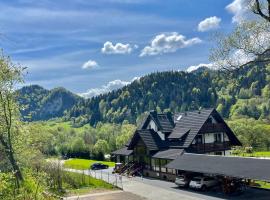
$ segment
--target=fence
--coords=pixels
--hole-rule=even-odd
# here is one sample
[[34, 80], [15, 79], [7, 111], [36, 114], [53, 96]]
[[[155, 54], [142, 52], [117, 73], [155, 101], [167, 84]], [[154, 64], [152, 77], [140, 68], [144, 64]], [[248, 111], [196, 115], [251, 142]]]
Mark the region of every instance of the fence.
[[65, 168], [62, 170], [70, 172], [74, 172], [78, 174], [78, 178], [81, 175], [82, 178], [86, 175], [99, 180], [102, 180], [118, 188], [123, 190], [123, 176], [118, 174], [113, 174], [111, 168], [103, 170], [93, 170], [89, 169], [85, 170], [77, 170], [84, 167], [78, 166], [76, 166], [72, 168], [77, 168], [75, 169]]

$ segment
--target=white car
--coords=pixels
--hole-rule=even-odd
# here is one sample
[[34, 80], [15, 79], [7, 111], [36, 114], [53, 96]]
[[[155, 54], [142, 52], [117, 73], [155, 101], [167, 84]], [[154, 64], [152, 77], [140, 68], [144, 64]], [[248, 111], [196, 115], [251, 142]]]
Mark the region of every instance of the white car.
[[175, 184], [180, 187], [187, 187], [188, 186], [190, 182], [190, 178], [186, 177], [182, 175], [177, 177], [176, 176]]
[[196, 189], [204, 191], [207, 189], [215, 186], [219, 184], [218, 180], [212, 177], [195, 177], [190, 181], [189, 186], [191, 188]]

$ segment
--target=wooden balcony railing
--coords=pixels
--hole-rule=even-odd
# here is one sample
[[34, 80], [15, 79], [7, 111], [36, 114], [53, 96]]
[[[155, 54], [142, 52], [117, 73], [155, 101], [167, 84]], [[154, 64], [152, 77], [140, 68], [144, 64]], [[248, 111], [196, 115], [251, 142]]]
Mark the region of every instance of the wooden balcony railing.
[[197, 144], [192, 144], [190, 147], [189, 151], [199, 153], [210, 152], [217, 151], [221, 151], [228, 150], [232, 147], [231, 146], [230, 142], [226, 141], [226, 142], [217, 143], [213, 143]]

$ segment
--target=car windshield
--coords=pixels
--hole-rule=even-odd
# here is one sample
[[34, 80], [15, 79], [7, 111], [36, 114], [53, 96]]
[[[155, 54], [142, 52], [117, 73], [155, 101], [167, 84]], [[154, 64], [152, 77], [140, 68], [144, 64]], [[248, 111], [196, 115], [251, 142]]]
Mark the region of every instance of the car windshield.
[[100, 164], [100, 163], [94, 163], [93, 166], [101, 165]]
[[201, 178], [194, 178], [191, 180], [198, 182], [202, 181], [201, 180]]

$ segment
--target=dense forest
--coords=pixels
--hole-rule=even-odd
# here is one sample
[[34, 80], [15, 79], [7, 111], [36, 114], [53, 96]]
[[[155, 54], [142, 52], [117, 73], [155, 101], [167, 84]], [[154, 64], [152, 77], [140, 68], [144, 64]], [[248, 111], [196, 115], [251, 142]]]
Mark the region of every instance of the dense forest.
[[73, 121], [78, 127], [87, 124], [94, 126], [99, 122], [122, 123], [125, 119], [134, 124], [144, 112], [155, 109], [161, 112], [169, 110], [175, 112], [211, 107], [216, 107], [219, 112], [226, 118], [234, 119], [237, 118], [250, 118], [268, 120], [270, 111], [270, 65], [249, 65], [237, 70], [234, 74], [234, 77], [228, 78], [225, 72], [216, 71], [203, 68], [190, 73], [182, 71], [157, 72], [145, 76], [120, 89], [89, 99], [83, 99], [62, 88], [58, 88], [50, 91], [44, 89], [38, 86], [28, 86], [19, 90], [19, 101], [24, 108], [21, 112], [25, 120], [45, 120], [56, 117], [62, 117], [67, 121]]
[[253, 65], [237, 70], [229, 80], [225, 72], [215, 71], [207, 69], [197, 71], [190, 73], [179, 71], [159, 72], [150, 74], [139, 79], [121, 89], [80, 102], [67, 112], [66, 119], [76, 120], [81, 125], [88, 123], [94, 125], [100, 121], [105, 122], [121, 123], [123, 120], [127, 120], [131, 123], [135, 123], [138, 117], [146, 111], [156, 109], [160, 112], [167, 110], [175, 112], [211, 107], [216, 107], [219, 112], [226, 118], [245, 118], [263, 119], [268, 120], [270, 111], [270, 65], [265, 65], [261, 66]]
[[50, 90], [45, 89], [40, 86], [36, 85], [29, 86], [23, 87], [17, 91], [19, 104], [21, 105], [21, 113], [24, 120], [28, 121], [47, 120], [52, 118], [61, 117], [63, 116], [65, 111], [73, 107], [74, 105], [82, 100], [82, 98], [70, 92], [63, 88], [57, 88]]

